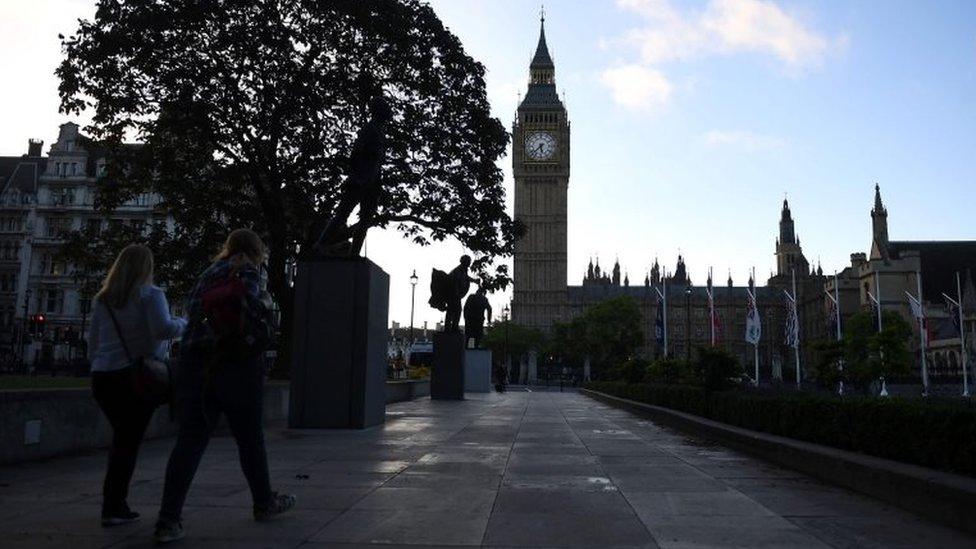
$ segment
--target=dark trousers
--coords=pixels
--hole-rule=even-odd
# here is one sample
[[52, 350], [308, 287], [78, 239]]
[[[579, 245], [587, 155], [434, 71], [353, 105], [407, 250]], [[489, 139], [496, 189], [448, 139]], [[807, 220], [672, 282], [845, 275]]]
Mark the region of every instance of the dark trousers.
[[460, 300], [451, 300], [447, 302], [447, 306], [445, 320], [444, 331], [455, 331], [459, 330], [459, 323], [462, 311]]
[[260, 358], [240, 363], [226, 363], [215, 366], [209, 374], [205, 373], [202, 360], [192, 357], [182, 359], [176, 374], [176, 410], [180, 428], [176, 444], [172, 451], [167, 465], [160, 519], [167, 520], [180, 520], [185, 498], [204, 452], [221, 413], [225, 415], [238, 447], [240, 464], [249, 486], [255, 506], [264, 506], [271, 502], [272, 495], [262, 422], [263, 398], [263, 363]]
[[130, 370], [126, 369], [108, 372], [92, 372], [92, 389], [94, 398], [111, 425], [113, 432], [112, 444], [109, 450], [107, 469], [103, 484], [103, 514], [109, 514], [121, 511], [126, 505], [129, 485], [134, 471], [139, 447], [143, 439], [145, 431], [154, 411], [154, 407], [149, 406], [134, 394], [131, 383]]

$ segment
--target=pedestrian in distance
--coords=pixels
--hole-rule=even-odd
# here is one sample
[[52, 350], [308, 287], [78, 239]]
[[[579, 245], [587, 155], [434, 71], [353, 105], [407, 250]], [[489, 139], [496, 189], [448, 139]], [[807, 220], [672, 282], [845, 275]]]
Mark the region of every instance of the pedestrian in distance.
[[257, 234], [245, 228], [231, 232], [213, 263], [202, 273], [188, 299], [188, 325], [180, 344], [181, 353], [176, 371], [175, 394], [179, 433], [167, 465], [162, 501], [155, 533], [156, 542], [165, 543], [183, 538], [182, 509], [193, 478], [220, 415], [224, 414], [238, 447], [240, 464], [252, 494], [254, 520], [268, 520], [292, 508], [296, 502], [295, 496], [278, 494], [271, 489], [262, 421], [265, 350], [271, 345], [272, 333], [268, 304], [270, 300], [261, 287], [261, 271], [267, 255], [266, 247]]
[[122, 250], [109, 270], [100, 290], [94, 297], [91, 323], [88, 335], [88, 356], [91, 363], [92, 395], [110, 423], [113, 434], [103, 486], [102, 525], [108, 527], [137, 521], [141, 515], [129, 508], [127, 501], [128, 489], [135, 467], [139, 448], [148, 424], [160, 401], [150, 401], [141, 394], [134, 383], [135, 369], [141, 367], [143, 359], [165, 360], [165, 341], [180, 336], [186, 324], [183, 319], [171, 317], [165, 293], [153, 283], [153, 254], [145, 245], [129, 245]]

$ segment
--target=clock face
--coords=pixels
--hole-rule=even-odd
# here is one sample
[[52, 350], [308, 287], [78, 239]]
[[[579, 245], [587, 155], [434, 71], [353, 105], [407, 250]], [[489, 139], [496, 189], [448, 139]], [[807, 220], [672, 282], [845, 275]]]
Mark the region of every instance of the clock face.
[[550, 159], [555, 155], [556, 149], [556, 139], [552, 134], [545, 132], [534, 132], [528, 134], [525, 139], [525, 150], [527, 155], [534, 160], [546, 160]]

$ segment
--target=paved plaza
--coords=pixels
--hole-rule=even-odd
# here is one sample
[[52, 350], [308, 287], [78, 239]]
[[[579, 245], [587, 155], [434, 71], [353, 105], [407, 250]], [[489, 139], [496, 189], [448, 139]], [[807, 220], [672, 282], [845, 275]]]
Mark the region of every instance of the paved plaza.
[[[619, 547], [974, 547], [976, 539], [884, 504], [658, 426], [575, 393], [511, 392], [472, 397], [462, 402], [434, 402], [424, 399], [389, 406], [384, 427], [365, 431], [299, 431], [269, 428], [269, 448], [275, 487], [298, 494], [298, 509], [274, 522], [259, 525], [251, 520], [249, 495], [238, 467], [235, 445], [226, 435], [213, 439], [191, 492], [184, 517], [188, 537], [176, 547], [369, 547], [384, 546]], [[100, 480], [105, 460], [104, 452], [0, 469], [0, 547], [150, 547], [152, 524], [160, 497], [165, 462], [173, 439], [146, 442], [131, 491], [130, 504], [145, 515], [142, 523], [113, 529], [99, 527]]]

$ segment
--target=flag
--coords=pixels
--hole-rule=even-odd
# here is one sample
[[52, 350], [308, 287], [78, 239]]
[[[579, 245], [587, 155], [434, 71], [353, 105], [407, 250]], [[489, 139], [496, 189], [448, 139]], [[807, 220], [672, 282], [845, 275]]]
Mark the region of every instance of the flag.
[[761, 337], [761, 325], [760, 318], [754, 294], [749, 291], [748, 298], [748, 303], [746, 325], [745, 341], [754, 345], [758, 345]]
[[868, 295], [870, 302], [870, 311], [874, 320], [874, 325], [875, 331], [881, 331], [882, 327], [880, 324], [881, 321], [879, 313], [880, 304], [873, 294], [868, 291]]
[[837, 304], [831, 299], [827, 299], [828, 309], [826, 319], [827, 335], [832, 338], [836, 337], [837, 329]]
[[909, 302], [912, 315], [919, 324], [920, 328], [920, 337], [923, 344], [928, 342], [927, 323], [921, 303], [915, 298], [909, 295]]
[[785, 344], [795, 349], [799, 344], [799, 332], [797, 308], [795, 301], [787, 293], [786, 298], [787, 315], [785, 329]]
[[659, 348], [663, 348], [664, 344], [664, 311], [662, 301], [659, 296], [657, 302], [657, 306], [655, 322], [655, 337]]
[[909, 302], [912, 314], [914, 318], [918, 321], [922, 321], [924, 317], [921, 305], [918, 300], [910, 296], [909, 297]]
[[945, 297], [946, 301], [946, 309], [954, 330], [954, 335], [958, 336], [961, 334], [959, 314], [959, 309], [958, 305], [947, 297]]
[[721, 342], [723, 338], [723, 325], [721, 315], [719, 312], [715, 312], [713, 316], [713, 320], [712, 324], [713, 326], [715, 337], [715, 343], [717, 344]]

